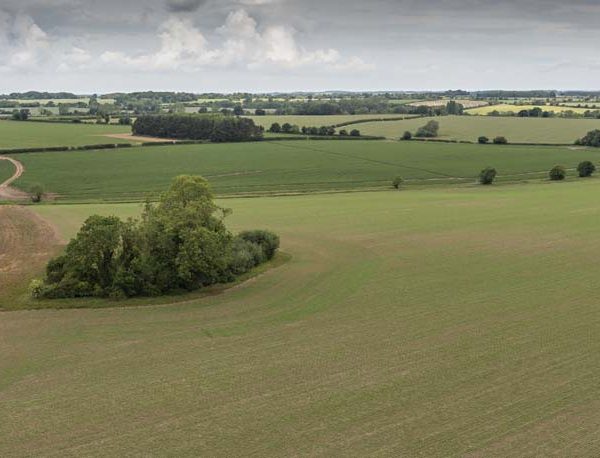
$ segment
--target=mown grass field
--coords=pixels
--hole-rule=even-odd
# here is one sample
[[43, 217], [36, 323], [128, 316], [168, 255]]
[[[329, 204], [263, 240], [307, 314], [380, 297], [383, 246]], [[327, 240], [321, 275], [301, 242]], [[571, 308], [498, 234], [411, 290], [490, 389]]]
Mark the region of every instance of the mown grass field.
[[[449, 457], [598, 456], [600, 349], [600, 316], [596, 286], [600, 271], [599, 180], [464, 189], [452, 188], [400, 192], [364, 193], [228, 200], [223, 203], [232, 208], [231, 228], [266, 227], [282, 234], [283, 250], [293, 255], [290, 262], [234, 290], [191, 303], [158, 307], [17, 312], [4, 312], [0, 321], [0, 394], [4, 422], [0, 422], [0, 456], [99, 456], [147, 455], [196, 456], [410, 456]], [[136, 206], [68, 206], [35, 207], [71, 234], [84, 217], [93, 212], [132, 214]]]
[[237, 144], [189, 145], [97, 151], [20, 154], [14, 156], [24, 164], [26, 172], [15, 184], [25, 190], [35, 183], [43, 184], [47, 192], [57, 193], [60, 198], [71, 200], [141, 200], [166, 188], [173, 177], [182, 174], [197, 174], [206, 177], [219, 195], [275, 193], [338, 190], [354, 190], [370, 188], [383, 189], [389, 186], [394, 176], [402, 176], [408, 184], [430, 185], [460, 181], [472, 183], [482, 168], [492, 166], [497, 168], [501, 180], [521, 180], [545, 177], [548, 170], [557, 163], [574, 169], [581, 160], [600, 161], [600, 149], [576, 150], [565, 147], [545, 147], [443, 144], [415, 142], [337, 141], [311, 141], [301, 140]]
[[474, 115], [486, 115], [491, 112], [495, 111], [504, 112], [512, 112], [517, 113], [522, 110], [530, 110], [536, 107], [538, 107], [545, 111], [560, 113], [566, 111], [572, 111], [576, 113], [583, 113], [590, 109], [584, 108], [544, 105], [526, 105], [504, 104], [497, 104], [499, 105], [485, 106], [466, 110], [468, 113]]
[[573, 144], [576, 139], [581, 137], [591, 130], [600, 128], [600, 120], [590, 119], [534, 118], [500, 117], [470, 116], [446, 116], [442, 117], [410, 119], [406, 120], [368, 123], [362, 124], [358, 127], [363, 135], [383, 136], [388, 138], [397, 139], [407, 130], [413, 133], [431, 119], [438, 121], [440, 125], [439, 138], [448, 140], [477, 141], [478, 137], [484, 135], [491, 139], [499, 135], [507, 137], [509, 141], [520, 143], [540, 143]]
[[[277, 122], [281, 124], [287, 123], [301, 127], [305, 126], [308, 127], [315, 126], [317, 127], [335, 125], [343, 123], [366, 119], [376, 119], [397, 118], [405, 115], [395, 114], [364, 114], [360, 115], [328, 115], [318, 116], [286, 115], [245, 116], [252, 119], [257, 124], [269, 129], [273, 123]], [[405, 116], [410, 117], [410, 115]]]
[[78, 146], [92, 144], [121, 143], [128, 143], [127, 140], [106, 137], [107, 134], [115, 134], [130, 133], [132, 128], [128, 126], [83, 124], [31, 122], [0, 121], [0, 149], [54, 146]]

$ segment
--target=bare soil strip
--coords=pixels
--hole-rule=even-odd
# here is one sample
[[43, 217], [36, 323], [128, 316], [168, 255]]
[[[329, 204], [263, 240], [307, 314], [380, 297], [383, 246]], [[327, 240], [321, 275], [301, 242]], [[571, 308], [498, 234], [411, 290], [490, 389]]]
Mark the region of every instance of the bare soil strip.
[[28, 194], [22, 191], [12, 187], [10, 185], [19, 178], [21, 177], [25, 170], [23, 165], [18, 161], [12, 158], [4, 156], [0, 156], [0, 160], [5, 160], [11, 162], [15, 167], [15, 173], [7, 180], [0, 184], [0, 200], [25, 200], [28, 198]]
[[30, 281], [31, 276], [39, 273], [49, 258], [55, 254], [63, 243], [52, 225], [30, 210], [22, 206], [0, 206], [0, 291], [6, 292], [7, 297], [11, 296], [11, 291], [20, 290]]
[[172, 141], [176, 144], [176, 140], [165, 138], [152, 137], [140, 136], [135, 136], [131, 134], [106, 134], [101, 136], [112, 138], [126, 140], [141, 142], [149, 143], [160, 142]]

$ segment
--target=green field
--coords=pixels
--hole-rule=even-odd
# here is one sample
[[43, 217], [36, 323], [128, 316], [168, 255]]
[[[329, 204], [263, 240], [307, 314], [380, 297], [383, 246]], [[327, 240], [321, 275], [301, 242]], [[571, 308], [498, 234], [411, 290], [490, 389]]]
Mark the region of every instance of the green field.
[[[527, 456], [598, 456], [599, 396], [600, 315], [596, 285], [600, 272], [599, 180], [555, 184], [245, 199], [225, 200], [234, 211], [229, 224], [235, 229], [264, 226], [281, 234], [283, 250], [293, 256], [290, 262], [227, 293], [184, 304], [156, 307], [17, 312], [3, 312], [0, 324], [0, 396], [4, 421], [0, 422], [0, 456], [322, 456], [522, 457]], [[36, 207], [70, 235], [86, 215], [93, 212], [135, 214], [137, 206], [61, 206]]]
[[[333, 115], [313, 116], [291, 115], [277, 115], [255, 116], [245, 116], [254, 120], [255, 124], [260, 125], [268, 129], [273, 123], [277, 122], [281, 124], [287, 123], [301, 127], [305, 126], [307, 127], [316, 126], [316, 127], [333, 125], [360, 120], [369, 119], [381, 119], [402, 117], [404, 115], [392, 114], [363, 114], [361, 115]], [[405, 116], [410, 117], [410, 115]]]
[[388, 138], [397, 139], [407, 130], [413, 133], [431, 119], [438, 121], [440, 125], [439, 138], [451, 140], [477, 141], [478, 137], [484, 135], [491, 139], [499, 135], [507, 137], [509, 142], [526, 143], [542, 143], [573, 144], [576, 139], [581, 137], [591, 130], [600, 128], [600, 120], [590, 119], [534, 118], [469, 116], [443, 116], [445, 117], [411, 119], [402, 121], [377, 122], [361, 124], [359, 128], [363, 135], [383, 136]]
[[14, 166], [8, 161], [2, 160], [0, 160], [0, 183], [2, 183], [6, 180], [8, 179], [14, 174], [15, 170]]
[[368, 188], [385, 189], [396, 175], [401, 175], [410, 184], [426, 184], [453, 183], [458, 179], [471, 183], [484, 166], [495, 166], [503, 180], [540, 179], [556, 163], [574, 169], [581, 160], [600, 161], [600, 149], [575, 150], [564, 147], [546, 147], [442, 144], [414, 142], [338, 141], [288, 141], [238, 144], [188, 145], [99, 151], [19, 154], [14, 156], [24, 164], [26, 172], [15, 184], [25, 190], [35, 183], [42, 183], [47, 191], [69, 200], [123, 199], [128, 200], [142, 199], [167, 187], [172, 178], [180, 174], [198, 174], [208, 178], [217, 193], [221, 195], [363, 189]]
[[498, 111], [502, 113], [511, 112], [517, 113], [522, 110], [530, 110], [537, 107], [541, 108], [542, 110], [556, 113], [560, 113], [566, 111], [572, 111], [576, 113], [583, 113], [589, 109], [584, 108], [544, 105], [526, 105], [504, 104], [500, 104], [498, 105], [485, 106], [466, 110], [468, 111], [466, 112], [473, 115], [486, 115], [491, 112]]
[[130, 133], [132, 129], [128, 126], [56, 123], [31, 122], [0, 121], [0, 149], [57, 146], [78, 146], [92, 144], [119, 143], [128, 143], [128, 140], [106, 137], [107, 134], [115, 134]]

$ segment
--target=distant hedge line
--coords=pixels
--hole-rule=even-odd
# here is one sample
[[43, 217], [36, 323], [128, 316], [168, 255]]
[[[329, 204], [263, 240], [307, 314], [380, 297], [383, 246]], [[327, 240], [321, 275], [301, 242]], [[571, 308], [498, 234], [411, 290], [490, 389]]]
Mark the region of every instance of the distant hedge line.
[[410, 119], [415, 119], [420, 118], [426, 116], [410, 116], [382, 118], [361, 119], [343, 122], [343, 123], [336, 124], [332, 127], [340, 128], [338, 127], [343, 127], [356, 124], [368, 123], [373, 122], [379, 122], [398, 121]]
[[104, 149], [111, 149], [131, 147], [135, 145], [128, 143], [120, 143], [116, 144], [99, 144], [93, 145], [71, 146], [36, 147], [30, 148], [6, 149], [0, 149], [0, 154], [14, 154], [27, 153], [50, 152], [78, 151]]
[[146, 115], [138, 117], [134, 123], [132, 129], [134, 135], [149, 136], [164, 138], [199, 140], [208, 140], [212, 142], [238, 142], [263, 140], [263, 129], [255, 124], [253, 119], [218, 115], [170, 114], [166, 115]]

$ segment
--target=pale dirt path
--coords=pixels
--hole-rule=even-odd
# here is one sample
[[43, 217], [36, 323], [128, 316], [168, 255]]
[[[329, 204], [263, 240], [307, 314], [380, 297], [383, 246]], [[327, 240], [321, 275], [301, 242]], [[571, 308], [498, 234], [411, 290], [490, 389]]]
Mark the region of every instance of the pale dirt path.
[[171, 142], [176, 143], [177, 141], [172, 139], [164, 138], [153, 137], [139, 136], [135, 136], [131, 134], [104, 134], [103, 137], [107, 137], [111, 138], [127, 140], [138, 142], [146, 143], [163, 142]]
[[17, 189], [10, 186], [12, 183], [22, 176], [25, 170], [23, 164], [16, 160], [12, 158], [5, 156], [0, 156], [0, 160], [5, 160], [11, 162], [15, 167], [15, 173], [7, 180], [0, 184], [0, 200], [25, 200], [29, 197], [28, 194], [23, 191]]

